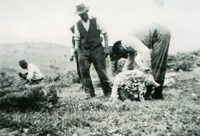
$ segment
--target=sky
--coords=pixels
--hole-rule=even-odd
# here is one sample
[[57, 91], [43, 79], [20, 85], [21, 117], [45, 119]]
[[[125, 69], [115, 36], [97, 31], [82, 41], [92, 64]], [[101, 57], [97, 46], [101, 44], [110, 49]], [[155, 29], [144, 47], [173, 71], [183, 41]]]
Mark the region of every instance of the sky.
[[68, 29], [81, 18], [75, 14], [77, 4], [83, 3], [89, 7], [89, 15], [97, 17], [105, 27], [109, 35], [109, 45], [112, 45], [116, 41], [122, 39], [127, 32], [134, 26], [144, 23], [155, 21], [168, 26], [171, 31], [172, 35], [169, 52], [173, 53], [200, 49], [200, 37], [200, 1], [198, 0], [0, 0], [0, 44], [10, 43], [31, 42], [44, 42], [60, 44], [67, 46], [71, 46], [71, 33]]

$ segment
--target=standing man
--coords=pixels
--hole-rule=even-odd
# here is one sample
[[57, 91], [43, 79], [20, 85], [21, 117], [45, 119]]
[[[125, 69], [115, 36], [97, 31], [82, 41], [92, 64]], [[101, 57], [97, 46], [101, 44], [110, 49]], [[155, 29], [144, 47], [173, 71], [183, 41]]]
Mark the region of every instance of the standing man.
[[[147, 91], [145, 95], [145, 99], [151, 99], [151, 97], [155, 99], [163, 99], [163, 85], [165, 77], [167, 60], [169, 44], [170, 44], [170, 39], [171, 35], [169, 29], [164, 26], [154, 23], [149, 26], [144, 26], [140, 28], [139, 27], [127, 35], [122, 41], [118, 41], [114, 44], [113, 51], [119, 55], [123, 55], [127, 53], [128, 53], [128, 58], [124, 66], [123, 70], [131, 70], [134, 68], [133, 65], [136, 56], [140, 56], [141, 60], [139, 64], [138, 64], [141, 69], [144, 72], [148, 74], [146, 81]], [[152, 89], [153, 91], [153, 86], [156, 87], [154, 92], [151, 96]]]
[[73, 34], [72, 39], [72, 43], [71, 54], [70, 61], [71, 63], [74, 59], [75, 58], [77, 70], [78, 78], [78, 82], [80, 83], [81, 82], [81, 78], [80, 67], [78, 61], [78, 50], [76, 49], [75, 51], [75, 47], [74, 32], [74, 24], [70, 29]]
[[29, 65], [25, 60], [21, 60], [20, 59], [19, 64], [23, 69], [27, 69], [28, 71], [27, 73], [23, 74], [20, 72], [18, 74], [22, 79], [26, 80], [25, 84], [31, 83], [29, 84], [37, 84], [43, 80], [43, 77], [39, 69], [36, 65], [32, 64], [29, 63]]
[[[90, 9], [83, 4], [81, 4], [76, 6], [76, 14], [80, 15], [81, 20], [76, 23], [75, 28], [74, 41], [75, 39], [75, 48], [78, 48], [79, 58], [78, 57], [79, 62], [82, 81], [83, 86], [86, 93], [86, 99], [93, 97], [95, 97], [95, 92], [90, 75], [90, 67], [93, 62], [94, 66], [100, 79], [104, 95], [104, 96], [109, 97], [111, 94], [111, 84], [107, 75], [106, 66], [106, 58], [109, 54], [108, 41], [108, 37], [107, 33], [102, 25], [97, 18], [91, 17], [88, 16], [88, 10]], [[102, 44], [103, 38], [101, 37], [101, 33], [104, 37], [105, 45], [105, 50]]]

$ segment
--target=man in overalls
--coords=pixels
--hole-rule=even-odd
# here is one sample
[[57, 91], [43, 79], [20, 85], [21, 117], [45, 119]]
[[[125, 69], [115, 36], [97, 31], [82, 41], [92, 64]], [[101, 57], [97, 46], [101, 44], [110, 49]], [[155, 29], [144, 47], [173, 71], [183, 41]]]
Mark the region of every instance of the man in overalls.
[[[78, 48], [79, 57], [80, 73], [81, 71], [82, 82], [84, 89], [86, 93], [86, 99], [93, 97], [95, 97], [95, 92], [90, 75], [90, 67], [93, 62], [94, 66], [100, 79], [101, 85], [103, 90], [104, 96], [109, 97], [111, 94], [111, 84], [107, 75], [106, 66], [106, 57], [107, 57], [109, 53], [108, 44], [108, 37], [107, 33], [102, 25], [97, 18], [91, 17], [88, 16], [88, 9], [90, 9], [83, 4], [81, 4], [76, 6], [76, 14], [80, 15], [81, 20], [76, 23], [74, 31], [75, 48]], [[102, 34], [104, 36], [105, 46], [105, 50], [102, 44], [103, 39], [100, 35]]]

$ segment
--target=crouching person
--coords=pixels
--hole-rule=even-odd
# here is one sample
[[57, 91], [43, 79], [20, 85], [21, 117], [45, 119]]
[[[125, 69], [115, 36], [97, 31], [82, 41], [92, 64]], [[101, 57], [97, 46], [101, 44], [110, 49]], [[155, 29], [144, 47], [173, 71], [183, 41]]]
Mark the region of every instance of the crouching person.
[[27, 73], [23, 74], [20, 72], [18, 74], [24, 81], [25, 79], [25, 84], [36, 84], [40, 83], [43, 79], [42, 73], [41, 72], [37, 66], [36, 65], [27, 63], [25, 60], [21, 60], [20, 59], [19, 64], [22, 68], [23, 69], [27, 69], [28, 71]]
[[[134, 66], [135, 58], [136, 56], [140, 56], [141, 60], [139, 61], [138, 65], [143, 72], [147, 74], [146, 79], [146, 84], [147, 90], [145, 94], [145, 99], [163, 99], [163, 85], [165, 77], [167, 61], [168, 51], [170, 40], [171, 35], [169, 29], [164, 26], [154, 23], [148, 26], [138, 27], [135, 29], [130, 33], [121, 41], [116, 41], [113, 47], [113, 51], [117, 54], [122, 56], [123, 55], [127, 53], [128, 53], [128, 58], [122, 70], [123, 71], [129, 70], [133, 70]], [[153, 90], [153, 87], [156, 87], [153, 94], [151, 94]]]

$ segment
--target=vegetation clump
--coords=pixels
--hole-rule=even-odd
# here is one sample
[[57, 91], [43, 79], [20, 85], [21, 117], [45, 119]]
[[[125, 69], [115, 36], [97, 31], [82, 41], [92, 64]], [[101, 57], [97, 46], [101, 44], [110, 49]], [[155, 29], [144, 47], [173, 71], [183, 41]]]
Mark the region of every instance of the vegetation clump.
[[[58, 98], [56, 89], [52, 86], [47, 87], [47, 88], [43, 85], [30, 85], [18, 84], [14, 85], [15, 80], [13, 77], [7, 76], [6, 75], [5, 71], [4, 74], [1, 74], [0, 81], [1, 81], [0, 96], [0, 109], [12, 110], [16, 109], [15, 110], [25, 111], [28, 109], [37, 110], [41, 110], [41, 108], [45, 106], [47, 103], [51, 103], [54, 104], [58, 102]], [[9, 81], [11, 81], [9, 83], [10, 85], [9, 86], [5, 83]]]

